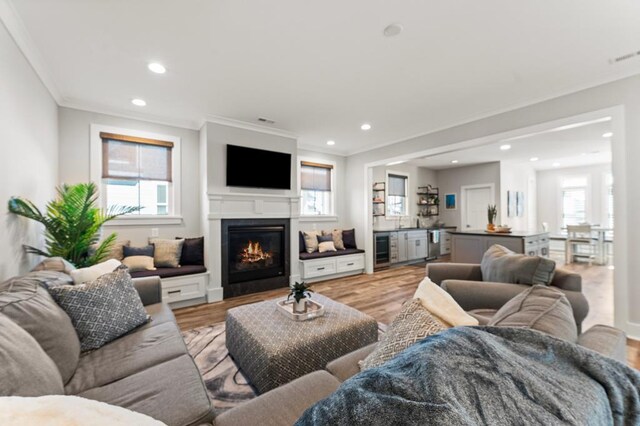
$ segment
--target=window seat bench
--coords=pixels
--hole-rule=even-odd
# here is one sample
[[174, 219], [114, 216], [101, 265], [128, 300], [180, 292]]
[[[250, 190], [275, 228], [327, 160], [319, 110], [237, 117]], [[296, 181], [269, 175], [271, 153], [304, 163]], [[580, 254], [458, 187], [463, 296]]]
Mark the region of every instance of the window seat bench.
[[365, 266], [365, 251], [358, 249], [347, 249], [333, 252], [327, 252], [321, 253], [317, 252], [311, 253], [303, 252], [299, 253], [301, 278], [307, 282], [312, 282], [360, 274], [364, 272]]
[[158, 268], [155, 270], [131, 272], [132, 278], [136, 278], [152, 276], [158, 276], [161, 278], [162, 297], [163, 302], [167, 303], [173, 308], [178, 308], [203, 303], [206, 301], [206, 290], [208, 282], [208, 273], [205, 265], [184, 265], [178, 268]]

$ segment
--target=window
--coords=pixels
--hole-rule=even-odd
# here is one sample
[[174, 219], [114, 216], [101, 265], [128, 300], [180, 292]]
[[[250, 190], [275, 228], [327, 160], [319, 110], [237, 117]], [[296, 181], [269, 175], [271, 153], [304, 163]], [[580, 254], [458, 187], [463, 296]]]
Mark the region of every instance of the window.
[[394, 174], [388, 174], [388, 182], [387, 189], [388, 187], [387, 204], [387, 216], [408, 216], [408, 202], [407, 197], [408, 177], [406, 176]]
[[574, 177], [564, 178], [562, 182], [562, 224], [563, 231], [569, 225], [575, 225], [587, 222], [587, 213], [586, 211], [587, 199], [588, 179], [585, 175], [578, 177]]
[[172, 204], [170, 199], [172, 179], [172, 151], [174, 146], [172, 142], [101, 132], [100, 137], [102, 141], [102, 179], [107, 208], [114, 205], [138, 206], [142, 209], [133, 215], [149, 215], [164, 216], [172, 214]]
[[301, 214], [305, 216], [332, 215], [333, 211], [332, 177], [333, 173], [333, 165], [324, 164], [302, 161], [300, 164], [300, 171], [301, 193], [302, 200], [301, 205]]

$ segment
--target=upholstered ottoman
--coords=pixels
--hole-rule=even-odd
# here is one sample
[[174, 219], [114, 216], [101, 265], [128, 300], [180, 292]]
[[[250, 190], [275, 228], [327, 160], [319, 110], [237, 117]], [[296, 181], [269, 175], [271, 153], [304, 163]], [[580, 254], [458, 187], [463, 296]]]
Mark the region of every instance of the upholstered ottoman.
[[277, 311], [276, 300], [272, 300], [238, 307], [228, 310], [226, 320], [226, 345], [230, 354], [254, 387], [261, 393], [268, 391], [314, 371], [323, 369], [328, 362], [378, 340], [378, 324], [373, 318], [357, 310], [318, 294], [313, 294], [312, 299], [326, 306], [324, 316], [306, 321], [293, 321]]

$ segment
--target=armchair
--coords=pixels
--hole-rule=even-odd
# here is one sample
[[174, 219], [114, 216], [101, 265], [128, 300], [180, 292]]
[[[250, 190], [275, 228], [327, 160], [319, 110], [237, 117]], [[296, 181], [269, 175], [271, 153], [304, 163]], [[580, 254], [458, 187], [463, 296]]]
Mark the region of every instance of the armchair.
[[[431, 263], [426, 267], [426, 275], [435, 283], [439, 285], [449, 293], [465, 311], [467, 311], [479, 320], [481, 324], [486, 324], [495, 313], [499, 309], [508, 301], [518, 294], [531, 287], [530, 285], [520, 284], [489, 282], [482, 281], [482, 273], [480, 264]], [[558, 288], [564, 293], [571, 304], [578, 329], [580, 332], [582, 323], [589, 311], [589, 306], [586, 298], [582, 293], [582, 284], [581, 275], [559, 269], [556, 272], [550, 286]]]

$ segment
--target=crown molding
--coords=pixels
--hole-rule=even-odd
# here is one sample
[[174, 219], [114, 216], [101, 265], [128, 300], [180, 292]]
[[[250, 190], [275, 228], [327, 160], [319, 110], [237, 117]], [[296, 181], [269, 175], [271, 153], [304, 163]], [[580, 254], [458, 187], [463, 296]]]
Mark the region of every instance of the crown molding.
[[62, 99], [61, 93], [59, 87], [40, 53], [10, 0], [0, 0], [0, 18], [12, 38], [44, 85], [58, 105]]
[[282, 129], [271, 127], [261, 125], [239, 120], [213, 115], [206, 115], [202, 121], [202, 125], [207, 122], [238, 128], [246, 130], [283, 137], [297, 139], [298, 137], [295, 133]]
[[298, 150], [302, 150], [317, 153], [327, 154], [330, 155], [342, 157], [346, 157], [348, 155], [345, 150], [335, 149], [326, 148], [298, 142], [297, 146]]

